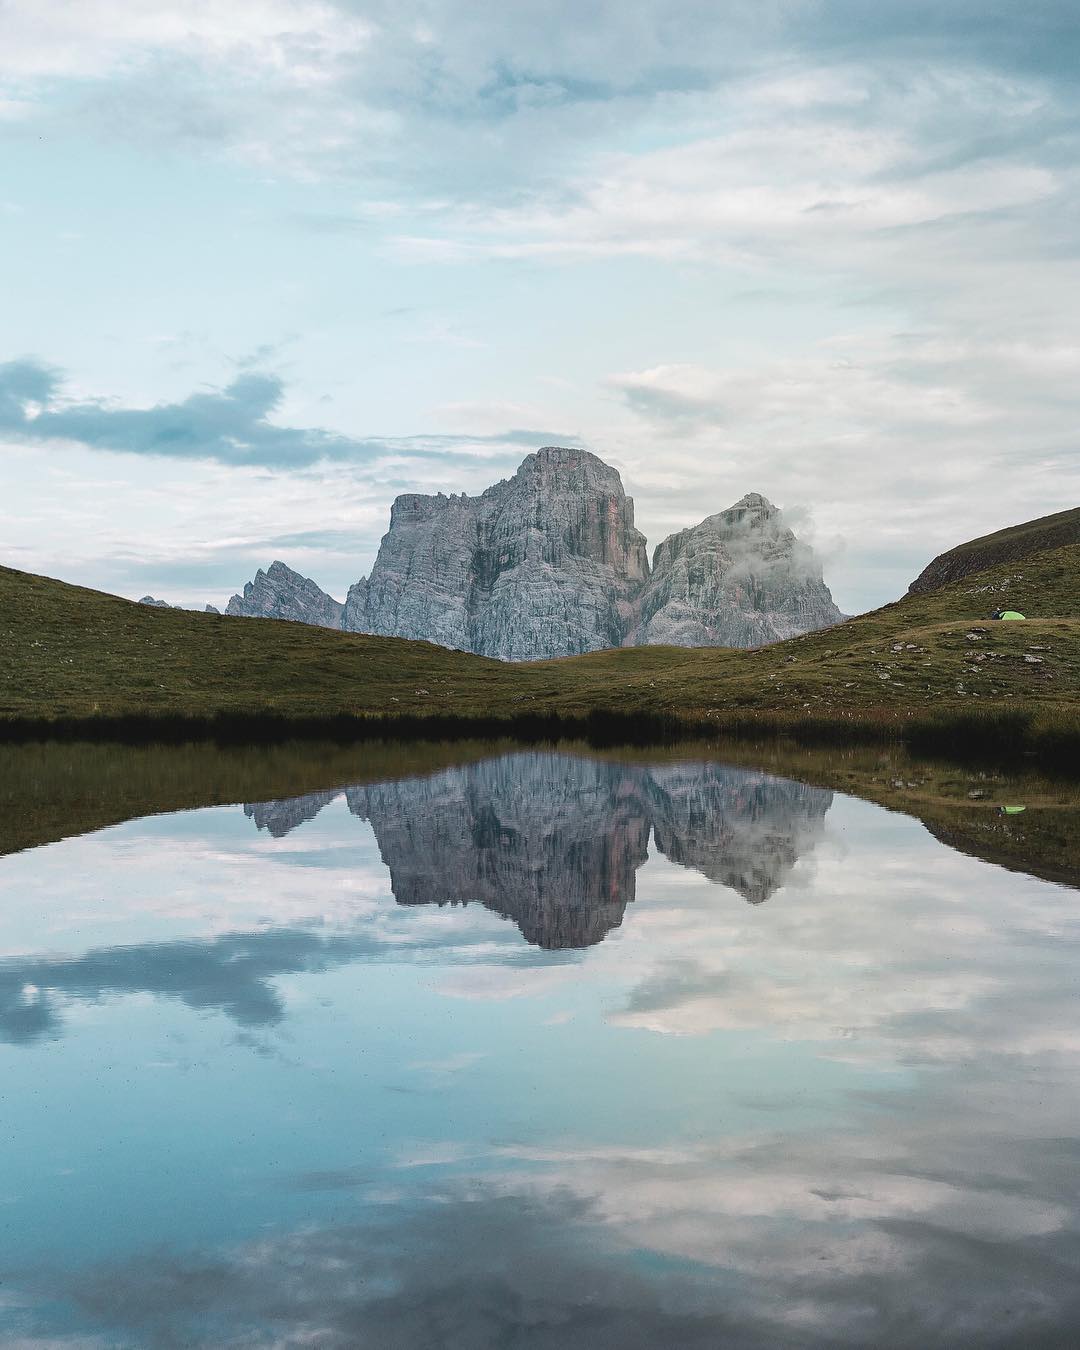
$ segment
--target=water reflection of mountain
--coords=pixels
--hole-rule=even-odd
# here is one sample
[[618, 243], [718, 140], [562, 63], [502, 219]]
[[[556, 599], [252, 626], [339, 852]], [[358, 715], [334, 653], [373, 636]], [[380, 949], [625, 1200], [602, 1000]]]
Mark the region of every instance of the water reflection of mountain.
[[[815, 845], [832, 801], [832, 792], [754, 771], [705, 762], [685, 762], [653, 766], [537, 751], [507, 755], [421, 777], [346, 789], [349, 810], [372, 825], [396, 900], [407, 905], [480, 903], [515, 922], [529, 942], [551, 949], [593, 945], [621, 923], [626, 905], [634, 899], [636, 871], [646, 859], [650, 829], [657, 849], [671, 860], [733, 890], [752, 903], [762, 903], [782, 885], [800, 856]], [[245, 812], [277, 838], [314, 816], [336, 793], [320, 793], [290, 800], [245, 805]]]
[[821, 834], [824, 818], [832, 802], [832, 792], [757, 772], [705, 763], [686, 763], [651, 767], [642, 771], [649, 795], [656, 848], [672, 861], [699, 872], [711, 881], [729, 887], [753, 904], [763, 903], [780, 888], [802, 854], [812, 849]]

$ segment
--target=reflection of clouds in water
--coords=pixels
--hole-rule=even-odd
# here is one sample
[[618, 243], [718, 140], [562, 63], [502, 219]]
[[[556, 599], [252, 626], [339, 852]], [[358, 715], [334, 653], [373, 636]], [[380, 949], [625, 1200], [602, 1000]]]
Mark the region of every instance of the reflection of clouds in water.
[[61, 1033], [64, 1000], [101, 1000], [118, 995], [147, 994], [178, 999], [192, 1009], [219, 1011], [246, 1028], [279, 1023], [285, 1012], [285, 1002], [273, 982], [281, 976], [322, 972], [348, 963], [379, 961], [437, 961], [440, 965], [489, 959], [502, 943], [511, 948], [504, 959], [525, 965], [537, 957], [519, 946], [510, 933], [462, 933], [449, 915], [440, 925], [429, 926], [426, 932], [389, 931], [390, 925], [335, 932], [312, 929], [276, 929], [204, 939], [96, 949], [75, 957], [30, 957], [0, 962], [0, 1040], [22, 1045]]
[[792, 1330], [818, 1328], [823, 1339], [809, 1344], [1064, 1346], [1080, 1306], [1080, 1233], [1077, 1226], [1077, 1184], [1080, 1144], [1060, 1132], [1076, 1119], [1076, 1089], [1066, 1088], [1058, 1101], [1048, 1078], [1043, 1096], [1030, 1090], [1041, 1069], [1019, 1056], [1012, 1064], [998, 1067], [992, 1111], [980, 1085], [983, 1069], [926, 1074], [902, 1102], [858, 1104], [849, 1126], [815, 1134], [791, 1133], [657, 1151], [578, 1148], [500, 1151], [509, 1168], [498, 1182], [501, 1193], [578, 1197], [615, 1244], [721, 1269], [744, 1290], [751, 1282], [763, 1308], [790, 1319]]
[[[1079, 922], [1059, 889], [1016, 879], [944, 850], [913, 823], [846, 800], [833, 809], [836, 828], [818, 851], [812, 886], [791, 890], [783, 905], [739, 906], [696, 880], [701, 873], [740, 884], [747, 899], [791, 876], [800, 850], [816, 846], [832, 796], [759, 773], [695, 762], [643, 767], [554, 753], [530, 751], [418, 779], [247, 807], [261, 834], [230, 833], [236, 812], [181, 817], [189, 836], [161, 821], [132, 838], [117, 830], [41, 851], [52, 863], [41, 904], [63, 889], [58, 866], [68, 849], [90, 885], [120, 875], [131, 898], [124, 912], [194, 915], [213, 935], [107, 946], [77, 956], [12, 958], [0, 964], [0, 1035], [24, 1042], [57, 1032], [57, 1002], [143, 991], [177, 998], [194, 1008], [218, 1008], [246, 1026], [274, 1024], [283, 1014], [276, 978], [391, 956], [440, 963], [439, 992], [458, 999], [501, 1001], [603, 982], [614, 991], [608, 1020], [625, 1027], [695, 1036], [717, 1030], [763, 1030], [772, 1037], [817, 1042], [834, 1058], [879, 1063], [953, 1062], [994, 1045], [1076, 1052], [1069, 1016], [1069, 945]], [[679, 868], [659, 859], [649, 864], [650, 898], [636, 906], [633, 923], [612, 929], [581, 964], [525, 955], [513, 929], [478, 908], [439, 910], [422, 901], [467, 898], [482, 877], [484, 902], [523, 923], [536, 940], [593, 942], [626, 901], [619, 896], [645, 858], [638, 822], [648, 819], [666, 836]], [[357, 811], [375, 817], [392, 871], [414, 906], [387, 905], [385, 879]], [[581, 843], [599, 837], [620, 857], [628, 849], [629, 869]], [[219, 930], [236, 916], [251, 916], [253, 932]], [[366, 847], [347, 855], [340, 842], [358, 832]], [[865, 845], [858, 834], [867, 824], [876, 832]], [[30, 855], [12, 861], [25, 872]]]
[[70, 1291], [81, 1313], [106, 1330], [111, 1345], [135, 1345], [380, 1347], [408, 1350], [441, 1346], [483, 1350], [512, 1346], [528, 1350], [655, 1350], [659, 1345], [715, 1350], [718, 1335], [739, 1335], [739, 1346], [766, 1347], [777, 1342], [726, 1314], [721, 1296], [701, 1277], [635, 1267], [596, 1243], [600, 1234], [582, 1203], [569, 1195], [541, 1200], [481, 1193], [471, 1200], [449, 1195], [402, 1221], [401, 1210], [368, 1226], [337, 1227], [275, 1237], [229, 1253], [181, 1257], [164, 1253], [85, 1273]]
[[[525, 917], [550, 934], [544, 905], [571, 861], [613, 857], [578, 845], [602, 824], [616, 783], [620, 836], [606, 881], [640, 880], [632, 919], [573, 957], [524, 945], [515, 926], [483, 911], [393, 905], [380, 872], [337, 923], [314, 921], [327, 894], [343, 895], [351, 873], [341, 845], [358, 826], [339, 800], [312, 814], [311, 803], [273, 803], [244, 840], [167, 837], [167, 872], [195, 863], [184, 884], [190, 894], [226, 854], [246, 883], [241, 907], [267, 905], [304, 922], [95, 949], [73, 957], [13, 957], [0, 964], [0, 1034], [23, 1043], [56, 1034], [64, 1003], [142, 992], [225, 1013], [264, 1048], [285, 1011], [280, 978], [382, 959], [430, 964], [440, 994], [491, 1001], [559, 994], [536, 1014], [549, 1027], [580, 1013], [581, 1037], [566, 1072], [593, 1074], [603, 1095], [606, 1044], [648, 1046], [651, 1067], [666, 1068], [664, 1032], [707, 1037], [737, 1058], [776, 1040], [803, 1041], [809, 1070], [824, 1057], [875, 1070], [809, 1126], [797, 1099], [809, 1079], [739, 1078], [727, 1112], [687, 1122], [685, 1139], [662, 1134], [649, 1080], [628, 1096], [627, 1144], [585, 1117], [574, 1140], [554, 1101], [531, 1104], [537, 1130], [522, 1145], [493, 1100], [490, 1143], [486, 1096], [467, 1097], [468, 1085], [495, 1078], [514, 1049], [497, 1006], [462, 1035], [410, 1046], [400, 1062], [426, 1096], [458, 1089], [478, 1114], [412, 1116], [391, 1137], [389, 1165], [359, 1147], [274, 1186], [306, 1205], [337, 1191], [333, 1220], [222, 1248], [145, 1255], [59, 1277], [78, 1318], [111, 1346], [451, 1346], [529, 1350], [683, 1347], [1057, 1347], [1080, 1318], [1079, 1150], [1080, 1036], [1075, 1029], [1075, 973], [1080, 924], [1071, 893], [946, 852], [915, 823], [842, 798], [831, 807], [829, 845], [822, 848], [816, 806], [792, 827], [763, 775], [702, 775], [682, 764], [662, 776], [670, 857], [637, 862], [642, 809], [656, 828], [655, 784], [547, 756], [529, 779], [508, 768], [509, 807], [493, 812], [482, 776], [438, 781], [438, 868], [424, 867], [431, 816], [393, 817], [397, 796], [367, 794], [363, 805], [384, 812], [381, 844], [415, 896], [440, 881], [462, 895], [477, 855], [502, 868], [505, 885], [527, 872], [537, 879]], [[28, 1275], [22, 1334], [47, 1344], [56, 1270], [37, 1289]], [[700, 878], [714, 873], [749, 898], [775, 874], [789, 887], [781, 903], [748, 906]], [[159, 841], [144, 839], [124, 857], [133, 874], [148, 878]], [[801, 847], [815, 847], [812, 885], [796, 890], [789, 882]], [[537, 810], [553, 774], [566, 790], [553, 817]], [[746, 1132], [747, 1111], [759, 1113], [760, 1133]], [[107, 849], [94, 865], [109, 877]]]
[[[618, 959], [633, 966], [632, 989], [614, 1018], [622, 1025], [687, 1034], [765, 1027], [775, 1036], [834, 1044], [831, 1053], [843, 1058], [890, 1055], [905, 1063], [957, 1061], [989, 1050], [1031, 1048], [1045, 1041], [1063, 1049], [1072, 1042], [1072, 971], [1080, 921], [1070, 891], [1013, 876], [940, 849], [914, 823], [893, 819], [895, 832], [879, 846], [839, 859], [821, 856], [812, 896], [750, 913], [720, 906], [702, 910], [690, 903], [642, 909], [632, 931], [623, 935]], [[847, 803], [844, 812], [860, 813], [873, 809]]]
[[[168, 921], [203, 930], [188, 937], [97, 946], [79, 956], [12, 957], [0, 964], [0, 1037], [24, 1044], [58, 1032], [58, 1002], [144, 992], [178, 999], [196, 1009], [219, 1009], [246, 1027], [273, 1024], [284, 1014], [276, 978], [399, 954], [410, 960], [428, 949], [451, 967], [459, 958], [479, 966], [468, 978], [450, 968], [439, 987], [454, 997], [495, 1000], [540, 993], [565, 978], [556, 961], [523, 978], [524, 958], [511, 932], [472, 908], [468, 916], [425, 912], [427, 905], [480, 899], [542, 947], [563, 949], [594, 945], [622, 921], [651, 828], [664, 831], [671, 856], [757, 902], [773, 892], [818, 837], [832, 794], [766, 775], [702, 762], [647, 768], [552, 752], [527, 752], [403, 781], [245, 806], [262, 835], [235, 837], [231, 812], [196, 813], [110, 830], [17, 859], [4, 871], [9, 884], [32, 883], [41, 909], [55, 913], [48, 931], [85, 930], [85, 912], [71, 906], [72, 870], [96, 889], [107, 875], [113, 903], [93, 910], [94, 928]], [[386, 876], [371, 866], [371, 836], [355, 817], [373, 820], [397, 900], [419, 910], [406, 915], [380, 903]], [[238, 931], [245, 917], [254, 931]]]
[[347, 814], [341, 801], [340, 820], [329, 810], [318, 833], [299, 837], [298, 842], [251, 836], [236, 807], [220, 807], [137, 821], [4, 858], [0, 870], [0, 894], [32, 890], [35, 898], [33, 939], [38, 941], [92, 926], [104, 946], [110, 928], [123, 929], [128, 942], [134, 926], [142, 933], [166, 925], [200, 935], [228, 932], [273, 923], [288, 926], [313, 922], [345, 924], [375, 913], [388, 893], [387, 877], [370, 834]]
[[[812, 1194], [806, 1177], [755, 1171], [748, 1186], [717, 1181], [707, 1158], [667, 1165], [682, 1174], [664, 1179], [661, 1165], [634, 1155], [610, 1194], [590, 1195], [556, 1184], [548, 1191], [485, 1184], [446, 1187], [428, 1202], [379, 1211], [356, 1201], [368, 1223], [296, 1230], [227, 1251], [148, 1255], [83, 1271], [63, 1291], [112, 1346], [392, 1346], [397, 1350], [456, 1345], [469, 1350], [653, 1350], [657, 1347], [791, 1347], [1062, 1346], [1060, 1332], [1080, 1315], [1080, 1241], [1061, 1225], [1061, 1210], [992, 1191], [962, 1193], [930, 1178], [894, 1178]], [[315, 1184], [357, 1192], [356, 1174], [315, 1178]], [[693, 1263], [656, 1260], [664, 1252], [693, 1253]], [[602, 1179], [611, 1182], [613, 1162], [601, 1160]]]

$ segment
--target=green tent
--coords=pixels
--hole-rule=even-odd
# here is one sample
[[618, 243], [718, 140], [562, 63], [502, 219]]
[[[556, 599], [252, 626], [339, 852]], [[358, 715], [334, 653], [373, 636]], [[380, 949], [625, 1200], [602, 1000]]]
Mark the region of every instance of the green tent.
[[1024, 620], [1026, 616], [1019, 612], [1014, 610], [1006, 610], [998, 613], [997, 618], [1001, 620]]

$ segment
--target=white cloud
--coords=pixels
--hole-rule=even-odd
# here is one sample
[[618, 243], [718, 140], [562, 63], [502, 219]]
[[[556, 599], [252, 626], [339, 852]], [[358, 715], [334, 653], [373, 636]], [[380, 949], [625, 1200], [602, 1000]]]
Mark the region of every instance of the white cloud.
[[[887, 248], [905, 251], [895, 232], [950, 219], [1030, 207], [1055, 195], [1061, 187], [1060, 173], [1039, 161], [1039, 145], [987, 158], [974, 157], [967, 145], [981, 116], [1028, 118], [1038, 100], [1031, 89], [975, 77], [932, 85], [905, 72], [886, 109], [872, 105], [869, 70], [809, 70], [782, 79], [747, 80], [689, 103], [677, 142], [646, 151], [598, 151], [563, 182], [554, 197], [544, 190], [508, 206], [462, 205], [445, 212], [435, 235], [401, 234], [396, 247], [406, 256], [455, 261], [469, 257], [582, 259], [630, 254], [666, 260], [682, 258], [729, 264], [776, 260], [778, 249], [846, 271], [861, 260], [848, 253], [854, 242], [861, 250], [888, 232]], [[941, 145], [929, 147], [925, 130], [936, 119], [943, 124]], [[865, 117], [852, 114], [852, 104], [867, 103]], [[940, 161], [959, 151], [959, 162], [942, 167]]]
[[[609, 382], [637, 423], [623, 430], [622, 452], [629, 477], [658, 528], [640, 512], [651, 536], [685, 524], [703, 498], [719, 509], [751, 488], [813, 517], [819, 546], [836, 559], [827, 573], [842, 606], [853, 610], [894, 597], [935, 552], [1008, 523], [1048, 513], [1080, 498], [1080, 460], [1074, 436], [1080, 409], [1074, 346], [1065, 333], [1041, 346], [1034, 338], [938, 331], [850, 334], [819, 344], [817, 350], [792, 359], [718, 367], [667, 365], [614, 375]], [[889, 550], [905, 550], [909, 558], [884, 595], [880, 578], [860, 576], [880, 556], [891, 571], [899, 562]]]
[[9, 0], [0, 16], [0, 76], [22, 84], [40, 78], [101, 79], [118, 72], [128, 73], [164, 53], [178, 54], [202, 61], [229, 62], [233, 79], [268, 71], [299, 85], [326, 79], [334, 61], [363, 49], [372, 31], [369, 24], [322, 0], [231, 0], [226, 6], [211, 0], [141, 0], [137, 5], [116, 0]]
[[[477, 491], [511, 467], [509, 446], [487, 443], [510, 427], [560, 427], [620, 466], [651, 543], [757, 488], [814, 521], [839, 603], [851, 611], [894, 598], [933, 554], [967, 537], [1077, 500], [1077, 320], [1062, 298], [1079, 288], [1075, 95], [1059, 71], [1062, 14], [1053, 6], [1034, 24], [994, 9], [959, 43], [957, 26], [929, 33], [911, 5], [882, 3], [853, 26], [834, 6], [671, 3], [478, 5], [432, 0], [404, 9], [387, 1], [244, 0], [240, 3], [19, 0], [0, 9], [0, 99], [14, 117], [4, 135], [105, 141], [226, 159], [226, 173], [305, 183], [286, 208], [290, 285], [307, 279], [304, 246], [333, 244], [344, 288], [324, 279], [289, 295], [290, 358], [311, 389], [379, 382], [377, 419], [401, 433], [458, 430], [455, 457], [438, 468], [438, 488]], [[41, 480], [15, 485], [16, 508], [0, 542], [12, 562], [142, 594], [189, 554], [211, 559], [252, 540], [237, 573], [211, 591], [180, 579], [164, 598], [220, 600], [264, 559], [253, 536], [309, 536], [285, 558], [337, 593], [367, 569], [395, 492], [433, 485], [431, 469], [402, 440], [361, 477], [350, 468], [290, 484], [193, 469], [145, 510], [151, 487], [115, 484], [115, 470], [86, 471], [87, 500], [63, 505]], [[388, 345], [360, 302], [340, 316], [353, 267], [412, 290]], [[231, 275], [221, 279], [222, 311], [206, 315], [204, 378], [234, 349], [221, 333], [250, 299]], [[348, 393], [345, 432], [368, 434], [362, 393]], [[256, 303], [252, 347], [275, 339]], [[240, 226], [262, 241], [273, 229], [258, 213]], [[168, 297], [154, 313], [153, 331], [171, 331]], [[151, 568], [140, 580], [115, 580], [142, 556]], [[153, 358], [167, 383], [175, 353]], [[91, 230], [79, 245], [93, 259], [99, 247]], [[16, 182], [4, 195], [25, 211]], [[314, 541], [329, 526], [339, 544]], [[434, 383], [430, 408], [416, 398]]]

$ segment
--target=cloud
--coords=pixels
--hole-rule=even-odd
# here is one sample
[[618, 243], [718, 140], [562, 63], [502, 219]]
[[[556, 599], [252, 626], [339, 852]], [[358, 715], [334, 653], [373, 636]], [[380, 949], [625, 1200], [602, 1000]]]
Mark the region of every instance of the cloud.
[[61, 372], [36, 360], [26, 358], [0, 364], [0, 437], [32, 444], [65, 443], [97, 450], [178, 459], [212, 460], [227, 466], [301, 470], [326, 461], [365, 465], [395, 457], [451, 459], [504, 454], [510, 447], [535, 446], [553, 435], [539, 430], [488, 431], [481, 435], [423, 435], [395, 438], [357, 438], [318, 428], [288, 428], [270, 420], [284, 400], [285, 383], [278, 375], [246, 370], [223, 388], [195, 392], [179, 402], [158, 404], [149, 408], [126, 408], [101, 398], [78, 401], [64, 397]]
[[254, 1335], [276, 1344], [317, 1344], [331, 1349], [362, 1344], [407, 1350], [439, 1344], [490, 1350], [509, 1344], [532, 1350], [651, 1350], [660, 1344], [707, 1350], [736, 1333], [746, 1350], [775, 1345], [762, 1328], [739, 1324], [725, 1313], [722, 1296], [699, 1278], [633, 1267], [602, 1246], [581, 1202], [569, 1196], [540, 1199], [481, 1193], [471, 1199], [451, 1193], [413, 1213], [376, 1208], [375, 1222], [279, 1234], [229, 1252], [151, 1253], [128, 1262], [100, 1266], [72, 1278], [63, 1292], [84, 1318], [114, 1334], [137, 1336], [143, 1345], [192, 1344], [238, 1347]]
[[225, 9], [209, 0], [146, 0], [135, 8], [118, 0], [86, 0], [74, 10], [62, 0], [16, 1], [5, 6], [2, 22], [4, 42], [0, 47], [0, 75], [26, 85], [31, 79], [70, 77], [88, 80], [144, 72], [164, 53], [239, 65], [247, 76], [263, 71], [301, 83], [324, 75], [337, 59], [363, 49], [370, 32], [368, 23], [323, 0], [236, 0]]
[[[358, 1191], [357, 1221], [274, 1232], [231, 1248], [148, 1251], [49, 1278], [20, 1271], [21, 1318], [39, 1334], [64, 1315], [121, 1343], [228, 1347], [315, 1344], [331, 1350], [362, 1344], [415, 1350], [435, 1344], [482, 1350], [652, 1350], [657, 1347], [811, 1350], [823, 1344], [892, 1350], [919, 1344], [1058, 1345], [1079, 1314], [1080, 1240], [1061, 1223], [1065, 1207], [1051, 1200], [1019, 1198], [1005, 1176], [951, 1177], [877, 1172], [858, 1154], [839, 1178], [810, 1170], [825, 1159], [797, 1155], [711, 1156], [703, 1149], [681, 1160], [617, 1149], [582, 1150], [524, 1180], [476, 1175], [440, 1186], [422, 1201], [379, 1205], [359, 1168], [299, 1178], [302, 1188]], [[1038, 1166], [1037, 1190], [1068, 1175], [1074, 1152], [1052, 1142], [1041, 1162], [1030, 1146], [1016, 1159], [1021, 1167]], [[826, 1140], [819, 1152], [833, 1165], [840, 1161]]]
[[[281, 471], [340, 465], [325, 498], [349, 500], [345, 466], [359, 466], [383, 489], [351, 563], [314, 542], [325, 521], [279, 517], [251, 534], [308, 537], [312, 557], [294, 560], [338, 592], [368, 566], [392, 491], [419, 489], [441, 456], [440, 488], [476, 491], [475, 461], [487, 454], [509, 469], [511, 447], [581, 439], [620, 464], [653, 541], [755, 488], [813, 515], [839, 604], [852, 612], [893, 598], [942, 547], [1076, 498], [1076, 322], [1060, 298], [1080, 286], [1080, 102], [1071, 73], [1079, 39], [1070, 1], [918, 0], [772, 0], [768, 3], [532, 0], [496, 9], [466, 0], [243, 0], [236, 6], [90, 0], [74, 18], [60, 0], [16, 0], [0, 14], [0, 98], [20, 114], [2, 133], [27, 145], [102, 142], [227, 162], [216, 183], [260, 184], [254, 216], [224, 215], [238, 232], [282, 229], [306, 285], [305, 248], [392, 280], [376, 312], [410, 311], [380, 356], [380, 424], [406, 433], [399, 441], [368, 434], [364, 409], [335, 431], [319, 425], [329, 413], [288, 414], [279, 379], [244, 366], [240, 380], [148, 408], [69, 398], [41, 369], [9, 370], [0, 415], [8, 434], [37, 447], [47, 431], [77, 444]], [[291, 358], [309, 372], [338, 364], [335, 390], [353, 382], [365, 336], [327, 345], [340, 315], [315, 299], [317, 280]], [[461, 436], [407, 435], [436, 348], [445, 352], [427, 418]], [[19, 538], [11, 561], [85, 576], [67, 545], [58, 552]], [[126, 590], [187, 600], [162, 571], [116, 565]], [[153, 560], [163, 531], [133, 532], [126, 551]], [[143, 503], [116, 486], [114, 518], [139, 519]], [[219, 601], [266, 557], [252, 556], [220, 583]], [[36, 197], [17, 180], [5, 193], [27, 220]], [[236, 308], [262, 314], [232, 274], [224, 290]], [[252, 331], [242, 341], [265, 361], [278, 333]], [[262, 490], [237, 479], [223, 490], [252, 508]], [[164, 312], [159, 323], [182, 332], [204, 321]], [[174, 533], [205, 549], [204, 532], [185, 520]], [[220, 521], [220, 484], [199, 505]], [[217, 349], [226, 346], [212, 312], [204, 319]], [[478, 341], [460, 375], [445, 370]], [[26, 400], [45, 405], [32, 429]]]
[[[736, 108], [752, 104], [755, 84], [787, 106], [847, 106], [863, 121], [903, 76], [941, 65], [942, 52], [959, 53], [952, 64], [1007, 80], [1028, 80], [1068, 92], [1069, 55], [1077, 46], [1069, 4], [1036, 0], [1020, 20], [1005, 4], [915, 4], [884, 0], [870, 13], [850, 0], [703, 3], [699, 0], [605, 0], [584, 10], [570, 0], [526, 1], [494, 11], [470, 0], [424, 0], [407, 11], [387, 0], [241, 0], [226, 13], [204, 0], [182, 5], [156, 0], [133, 9], [119, 0], [92, 0], [73, 15], [59, 0], [17, 0], [3, 9], [0, 69], [16, 95], [63, 128], [223, 153], [276, 174], [343, 176], [368, 183], [375, 201], [387, 201], [387, 184], [428, 199], [502, 198], [544, 184], [549, 199], [561, 194], [559, 165], [592, 145], [642, 134], [667, 140], [678, 119], [716, 124], [728, 95]], [[853, 98], [849, 71], [861, 67], [871, 75]], [[70, 81], [78, 93], [56, 97], [57, 80]]]
[[286, 468], [307, 467], [323, 460], [367, 461], [388, 451], [386, 442], [354, 439], [323, 430], [283, 428], [268, 420], [283, 400], [284, 384], [278, 376], [254, 372], [242, 373], [224, 388], [194, 393], [180, 402], [139, 409], [118, 407], [102, 399], [78, 402], [63, 399], [60, 373], [35, 361], [25, 359], [0, 365], [0, 434], [30, 442], [69, 442], [97, 449], [183, 459], [212, 459], [224, 464]]
[[27, 1046], [64, 1034], [63, 1009], [71, 1001], [99, 1002], [118, 996], [144, 994], [176, 999], [195, 1010], [220, 1012], [245, 1029], [276, 1026], [286, 1016], [286, 1005], [274, 983], [286, 975], [321, 972], [355, 962], [424, 960], [438, 950], [444, 962], [491, 960], [493, 947], [507, 946], [507, 964], [517, 968], [535, 959], [528, 951], [520, 951], [510, 932], [461, 934], [453, 925], [425, 929], [418, 925], [387, 931], [385, 927], [362, 922], [352, 929], [336, 929], [320, 925], [267, 928], [210, 937], [96, 948], [75, 956], [14, 957], [0, 960], [0, 1041]]
[[693, 501], [701, 502], [701, 467], [734, 497], [750, 488], [786, 507], [810, 508], [819, 547], [828, 557], [826, 575], [842, 608], [853, 611], [888, 598], [877, 575], [913, 576], [935, 553], [961, 540], [1080, 501], [1080, 464], [1075, 433], [1080, 401], [1075, 374], [1080, 348], [1065, 323], [1054, 322], [1041, 332], [1003, 331], [976, 324], [963, 333], [947, 327], [842, 334], [788, 357], [734, 360], [727, 364], [671, 363], [614, 374], [608, 385], [648, 439], [665, 447], [663, 458], [634, 444], [623, 452], [628, 474], [642, 500], [668, 529], [685, 522]]

